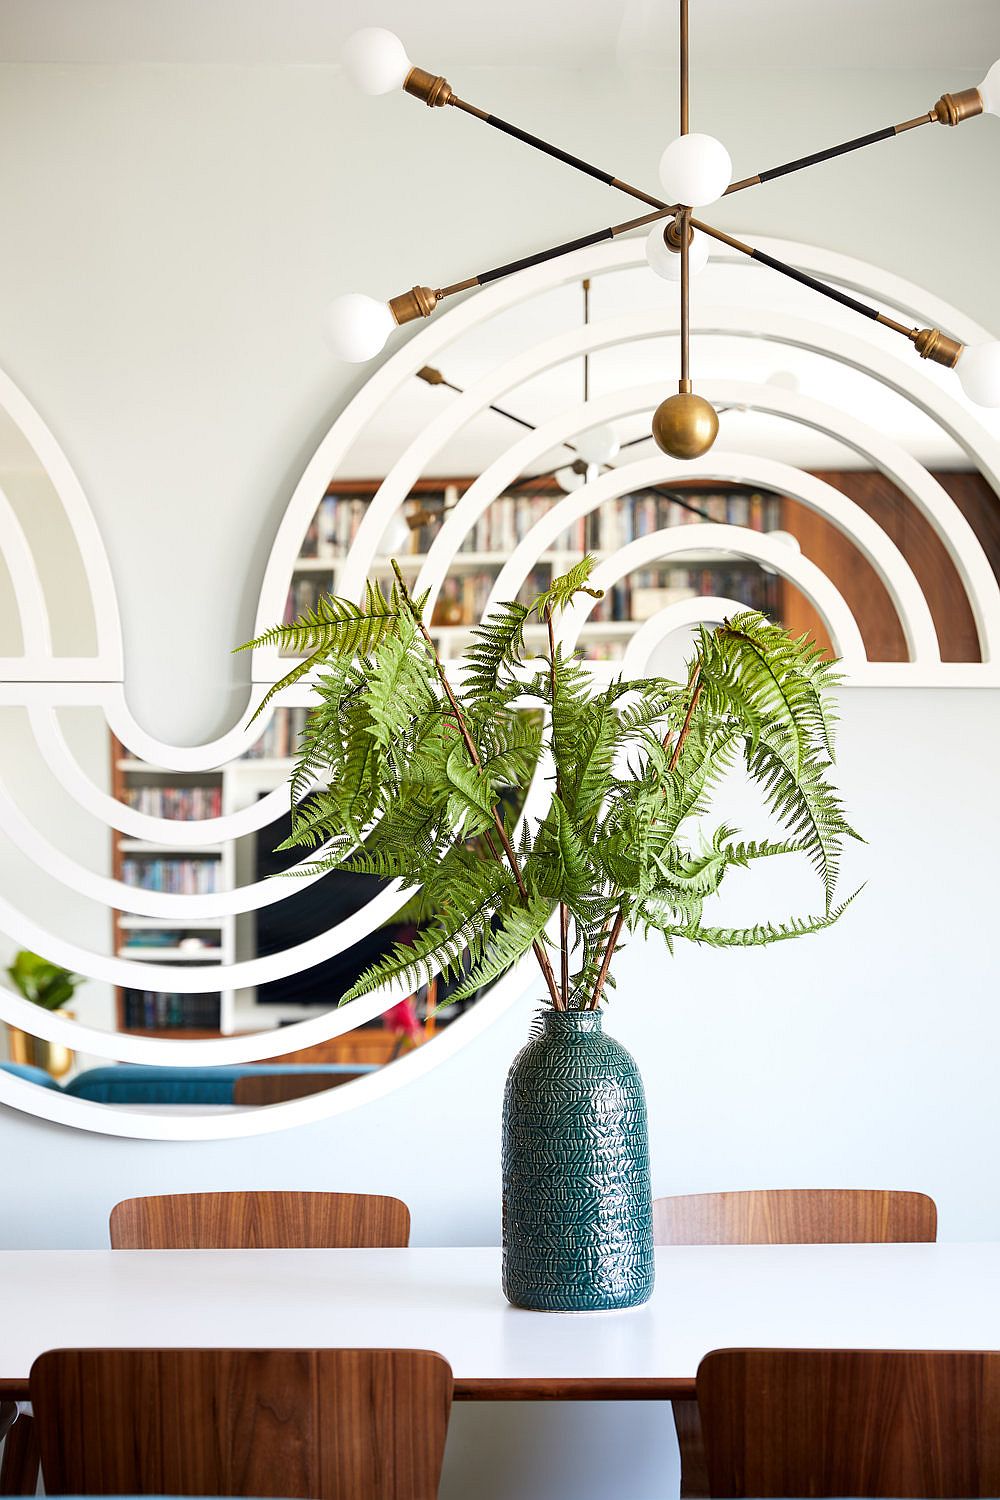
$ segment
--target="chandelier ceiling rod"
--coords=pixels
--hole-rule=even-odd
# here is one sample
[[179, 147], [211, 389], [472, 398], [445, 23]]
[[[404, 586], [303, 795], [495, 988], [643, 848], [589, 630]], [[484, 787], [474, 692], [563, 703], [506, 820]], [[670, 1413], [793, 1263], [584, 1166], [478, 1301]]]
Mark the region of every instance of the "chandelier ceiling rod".
[[[650, 225], [646, 256], [657, 273], [680, 283], [681, 369], [677, 395], [662, 403], [654, 417], [653, 433], [661, 447], [676, 457], [692, 458], [709, 449], [719, 427], [714, 409], [691, 391], [689, 280], [708, 258], [706, 235], [907, 338], [921, 356], [947, 366], [959, 365], [959, 377], [969, 397], [983, 405], [1000, 405], [1000, 343], [990, 342], [969, 349], [937, 329], [914, 329], [694, 217], [694, 211], [731, 194], [785, 176], [933, 122], [953, 126], [984, 112], [1000, 114], [1000, 63], [994, 64], [980, 86], [945, 95], [925, 114], [733, 182], [730, 157], [719, 140], [689, 132], [689, 0], [678, 0], [680, 36], [680, 135], [667, 147], [660, 164], [661, 181], [674, 202], [667, 202], [457, 97], [445, 78], [412, 65], [398, 37], [377, 27], [363, 30], [350, 39], [344, 52], [345, 65], [363, 91], [375, 95], [401, 89], [432, 107], [453, 106], [537, 150], [650, 206], [653, 212], [515, 260], [443, 288], [415, 287], [383, 304], [358, 294], [348, 294], [334, 302], [327, 317], [331, 339], [344, 359], [365, 360], [379, 352], [394, 327], [431, 314], [442, 299]], [[670, 219], [662, 232], [655, 224]]]

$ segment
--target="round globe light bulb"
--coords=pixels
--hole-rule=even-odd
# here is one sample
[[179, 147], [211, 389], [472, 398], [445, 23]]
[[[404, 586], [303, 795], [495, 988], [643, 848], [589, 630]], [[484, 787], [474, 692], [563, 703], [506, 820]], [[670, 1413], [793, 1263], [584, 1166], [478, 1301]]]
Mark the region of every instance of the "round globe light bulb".
[[1000, 115], [1000, 59], [992, 65], [983, 81], [978, 87], [978, 91], [982, 99], [984, 111], [996, 115]]
[[585, 473], [581, 473], [571, 466], [567, 466], [556, 471], [554, 475], [555, 481], [564, 492], [571, 493], [579, 489], [586, 483], [587, 477]]
[[379, 27], [367, 27], [356, 32], [346, 41], [342, 54], [342, 62], [351, 80], [360, 91], [371, 96], [382, 95], [402, 87], [412, 66], [402, 42], [394, 33]]
[[619, 453], [620, 443], [614, 429], [610, 425], [602, 424], [580, 434], [576, 439], [574, 446], [580, 458], [589, 465], [597, 465], [609, 463]]
[[361, 293], [345, 293], [335, 299], [326, 310], [324, 317], [324, 329], [328, 343], [339, 359], [354, 363], [365, 362], [381, 352], [389, 336], [397, 325], [387, 304]]
[[[665, 228], [662, 221], [652, 225], [646, 240], [646, 258], [651, 269], [663, 279], [679, 283], [681, 275], [681, 254], [670, 247], [665, 240]], [[688, 248], [689, 274], [694, 276], [703, 270], [709, 259], [710, 247], [708, 236], [696, 230]]]
[[990, 341], [981, 344], [966, 346], [960, 356], [956, 367], [959, 380], [966, 395], [976, 404], [983, 407], [1000, 407], [1000, 341]]
[[692, 208], [708, 206], [722, 197], [732, 180], [732, 163], [728, 152], [718, 139], [705, 134], [691, 133], [676, 138], [664, 149], [659, 166], [660, 181], [669, 200]]

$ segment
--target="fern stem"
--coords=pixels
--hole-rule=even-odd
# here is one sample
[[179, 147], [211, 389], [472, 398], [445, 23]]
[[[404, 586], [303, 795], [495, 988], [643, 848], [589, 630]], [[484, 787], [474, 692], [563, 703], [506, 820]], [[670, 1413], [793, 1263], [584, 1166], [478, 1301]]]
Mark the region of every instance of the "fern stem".
[[[601, 964], [588, 1008], [594, 1010], [599, 1004], [609, 971], [612, 958], [620, 938], [625, 919], [626, 909], [623, 901], [609, 931]], [[690, 733], [694, 714], [702, 693], [701, 664], [698, 660], [692, 670], [689, 680], [691, 699], [669, 765], [671, 773], [676, 770], [685, 743]], [[669, 732], [664, 741], [664, 749], [669, 744]]]
[[[456, 696], [449, 681], [436, 646], [412, 600], [396, 560], [392, 559], [392, 566], [400, 593], [419, 631], [431, 652], [437, 674], [472, 762], [476, 769], [481, 769], [481, 759]], [[516, 856], [498, 808], [494, 805], [491, 812], [497, 835], [503, 848], [522, 901], [528, 906], [528, 895]], [[566, 1009], [559, 992], [551, 963], [540, 940], [534, 939], [532, 946], [555, 1009]], [[487, 832], [484, 836], [490, 852], [499, 864], [503, 862], [491, 836]]]
[[[562, 790], [560, 760], [555, 748], [555, 723], [557, 679], [556, 654], [552, 604], [545, 609], [545, 619], [549, 648], [549, 665], [551, 704], [551, 719], [556, 780], [555, 784], [556, 794], [561, 802]], [[565, 901], [559, 901], [560, 932], [560, 980], [563, 1008], [569, 1009], [569, 908]]]
[[625, 918], [625, 905], [624, 900], [613, 922], [610, 929], [595, 987], [587, 1008], [591, 1010], [597, 1010], [609, 971], [612, 958], [620, 937]]
[[701, 672], [701, 662], [697, 661], [693, 669], [689, 681], [689, 687], [692, 691], [692, 696], [677, 743], [674, 749], [669, 765], [669, 769], [672, 773], [677, 767], [685, 743], [690, 731], [694, 713], [702, 693]]

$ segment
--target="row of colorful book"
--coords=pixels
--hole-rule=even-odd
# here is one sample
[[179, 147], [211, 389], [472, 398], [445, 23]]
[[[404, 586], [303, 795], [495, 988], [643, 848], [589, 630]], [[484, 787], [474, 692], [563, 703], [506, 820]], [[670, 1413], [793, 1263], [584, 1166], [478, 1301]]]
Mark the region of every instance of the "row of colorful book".
[[[615, 498], [573, 523], [553, 544], [556, 551], [613, 551], [635, 539], [661, 529], [708, 520], [762, 531], [780, 527], [781, 500], [777, 496], [743, 490], [705, 492], [686, 491], [675, 500], [668, 491], [649, 489]], [[542, 493], [504, 495], [495, 500], [465, 536], [460, 551], [509, 553], [534, 525], [564, 497], [559, 490]], [[301, 555], [306, 558], [336, 559], [346, 555], [370, 503], [369, 497], [324, 496], [306, 537]], [[433, 518], [410, 532], [406, 552], [424, 556], [439, 533], [444, 514], [444, 493], [424, 496], [408, 502], [409, 509], [417, 505]]]
[[300, 555], [308, 558], [331, 559], [343, 556], [353, 541], [370, 504], [371, 496], [325, 495], [307, 530]]
[[[694, 596], [719, 595], [772, 614], [779, 604], [778, 580], [751, 562], [742, 563], [726, 561], [716, 565], [687, 568], [670, 563], [635, 570], [607, 591], [604, 598], [596, 603], [588, 618], [594, 622], [641, 622], [669, 604]], [[481, 619], [496, 580], [496, 569], [485, 568], [465, 573], [449, 575], [444, 581], [432, 615], [432, 624], [438, 627], [472, 626]], [[534, 569], [517, 597], [528, 605], [549, 585], [550, 573], [548, 566]]]
[[167, 786], [132, 786], [127, 788], [124, 795], [128, 805], [140, 812], [152, 816], [180, 820], [191, 820], [218, 817], [222, 811], [222, 786], [171, 787]]
[[128, 857], [122, 860], [121, 877], [124, 884], [142, 889], [174, 894], [198, 894], [213, 893], [219, 890], [220, 860], [215, 854], [194, 858]]

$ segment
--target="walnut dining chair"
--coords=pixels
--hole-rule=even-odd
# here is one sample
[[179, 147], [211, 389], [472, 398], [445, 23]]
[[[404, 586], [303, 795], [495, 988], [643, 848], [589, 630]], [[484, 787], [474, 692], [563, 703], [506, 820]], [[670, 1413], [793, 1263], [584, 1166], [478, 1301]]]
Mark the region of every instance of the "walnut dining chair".
[[136, 1250], [177, 1249], [405, 1248], [409, 1241], [410, 1215], [406, 1204], [392, 1196], [369, 1194], [284, 1191], [185, 1193], [127, 1199], [114, 1206], [110, 1218], [111, 1248]]
[[[658, 1198], [653, 1205], [653, 1242], [662, 1245], [779, 1244], [932, 1242], [936, 1239], [937, 1211], [933, 1199], [920, 1192], [840, 1189], [795, 1189], [712, 1193]], [[710, 1494], [698, 1404], [692, 1401], [672, 1402], [681, 1460], [681, 1500], [702, 1500]]]
[[282, 1496], [318, 1500], [436, 1500], [452, 1399], [453, 1375], [448, 1361], [434, 1352], [393, 1349], [72, 1349], [43, 1352], [32, 1365], [28, 1386], [38, 1426], [42, 1476], [47, 1493], [90, 1495]]
[[[410, 1211], [401, 1200], [385, 1195], [309, 1192], [222, 1192], [155, 1196], [124, 1200], [115, 1206], [110, 1217], [111, 1245], [116, 1249], [289, 1248], [397, 1248], [409, 1245]], [[0, 1496], [34, 1494], [38, 1469], [38, 1446], [33, 1413], [23, 1410], [19, 1416], [7, 1413], [9, 1425], [0, 1462]], [[0, 1437], [4, 1436], [2, 1428], [4, 1406], [0, 1408]]]
[[709, 1486], [713, 1497], [865, 1496], [974, 1497], [1000, 1495], [1000, 1352], [795, 1349], [714, 1350], [703, 1359], [697, 1372], [697, 1394], [705, 1445]]

